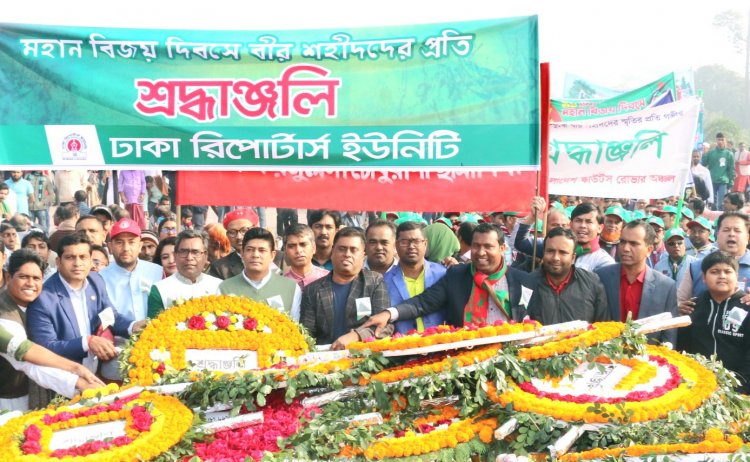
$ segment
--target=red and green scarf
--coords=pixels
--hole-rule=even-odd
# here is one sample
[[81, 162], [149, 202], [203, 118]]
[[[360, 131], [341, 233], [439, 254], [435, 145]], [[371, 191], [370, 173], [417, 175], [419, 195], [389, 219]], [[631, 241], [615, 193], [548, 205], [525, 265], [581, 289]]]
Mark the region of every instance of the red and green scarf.
[[498, 271], [489, 275], [482, 273], [477, 273], [473, 263], [469, 266], [473, 280], [472, 290], [464, 311], [464, 324], [477, 324], [486, 323], [489, 309], [490, 296], [497, 306], [504, 311], [509, 320], [511, 315], [509, 294], [507, 290], [495, 290], [494, 285], [506, 275], [507, 267], [504, 258]]
[[585, 254], [596, 252], [600, 248], [599, 241], [598, 236], [587, 243], [583, 244], [578, 243], [575, 248], [575, 252], [577, 256], [581, 256]]

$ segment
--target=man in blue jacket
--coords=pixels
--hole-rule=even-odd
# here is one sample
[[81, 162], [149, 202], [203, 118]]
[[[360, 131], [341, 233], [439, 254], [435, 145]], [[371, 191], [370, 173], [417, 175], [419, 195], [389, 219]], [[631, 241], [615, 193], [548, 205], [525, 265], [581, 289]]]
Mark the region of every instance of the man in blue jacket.
[[100, 275], [91, 272], [91, 244], [87, 237], [75, 232], [62, 238], [58, 247], [57, 267], [58, 271], [45, 282], [40, 296], [29, 305], [27, 312], [27, 326], [32, 340], [37, 343], [60, 355], [77, 362], [81, 362], [92, 371], [96, 371], [98, 360], [112, 360], [117, 354], [112, 338], [99, 335], [104, 324], [102, 318], [112, 318], [114, 321], [111, 327], [114, 335], [128, 338], [134, 329], [138, 331], [145, 326], [145, 321], [136, 322], [115, 310], [107, 294], [106, 286]]
[[[390, 298], [391, 305], [395, 306], [403, 301], [419, 294], [437, 282], [447, 271], [442, 265], [425, 260], [425, 255], [428, 244], [424, 233], [425, 224], [410, 221], [399, 224], [396, 233], [396, 250], [399, 259], [398, 264], [385, 273], [384, 279]], [[427, 328], [442, 324], [444, 320], [444, 314], [441, 310], [436, 312], [410, 320], [403, 320], [395, 323], [395, 327], [398, 332], [404, 334], [415, 329], [420, 332]]]

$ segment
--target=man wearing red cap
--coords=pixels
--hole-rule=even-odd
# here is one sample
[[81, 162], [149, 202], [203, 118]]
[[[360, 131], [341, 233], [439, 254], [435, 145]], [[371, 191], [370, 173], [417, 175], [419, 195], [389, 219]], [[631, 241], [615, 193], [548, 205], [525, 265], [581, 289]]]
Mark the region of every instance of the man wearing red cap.
[[[124, 316], [137, 321], [145, 319], [147, 315], [148, 296], [153, 284], [162, 279], [162, 267], [151, 262], [140, 260], [139, 256], [142, 244], [141, 237], [141, 229], [135, 221], [129, 218], [123, 218], [113, 225], [110, 231], [109, 251], [114, 263], [102, 269], [99, 273], [105, 282], [108, 294], [113, 302], [115, 309]], [[111, 380], [120, 380], [119, 371], [119, 364], [115, 360], [103, 363], [101, 372], [104, 377]], [[114, 343], [118, 346], [125, 344], [124, 339], [116, 338]]]
[[241, 257], [243, 237], [248, 230], [257, 226], [258, 220], [258, 216], [256, 212], [250, 208], [243, 208], [232, 211], [224, 216], [223, 224], [234, 251], [211, 264], [208, 274], [223, 280], [225, 280], [240, 274], [244, 269], [243, 261]]

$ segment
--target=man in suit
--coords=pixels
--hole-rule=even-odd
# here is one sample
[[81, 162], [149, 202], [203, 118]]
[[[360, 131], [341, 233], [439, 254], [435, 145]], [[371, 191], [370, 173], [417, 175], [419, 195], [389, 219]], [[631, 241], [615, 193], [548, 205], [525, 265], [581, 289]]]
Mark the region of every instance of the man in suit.
[[60, 355], [77, 362], [81, 362], [92, 371], [96, 370], [98, 360], [106, 361], [114, 358], [117, 354], [112, 339], [97, 335], [97, 330], [104, 325], [100, 316], [113, 318], [112, 334], [128, 338], [133, 331], [141, 330], [145, 325], [145, 320], [136, 322], [115, 310], [107, 294], [105, 282], [97, 273], [91, 273], [91, 243], [86, 236], [76, 233], [62, 237], [58, 247], [58, 256], [56, 260], [58, 271], [45, 282], [40, 296], [29, 305], [27, 312], [27, 326], [32, 340]]
[[363, 327], [383, 328], [391, 321], [415, 319], [415, 318], [444, 309], [446, 324], [459, 327], [469, 324], [493, 323], [499, 320], [521, 320], [526, 313], [519, 305], [523, 272], [510, 267], [504, 260], [503, 256], [506, 248], [505, 235], [501, 228], [493, 223], [482, 223], [475, 228], [472, 240], [471, 255], [471, 264], [462, 264], [451, 266], [442, 279], [419, 295], [411, 298], [372, 317]]
[[[301, 305], [301, 321], [318, 344], [332, 344], [333, 349], [344, 349], [348, 343], [374, 336], [374, 330], [362, 327], [362, 322], [372, 315], [386, 309], [390, 303], [386, 287], [381, 275], [363, 268], [365, 253], [365, 236], [362, 231], [351, 227], [345, 227], [338, 231], [333, 239], [331, 258], [333, 269], [328, 275], [315, 281], [306, 287], [303, 293]], [[388, 335], [393, 329], [387, 329], [383, 334]]]
[[[407, 221], [400, 224], [396, 231], [396, 251], [399, 257], [397, 265], [384, 274], [385, 283], [389, 293], [391, 306], [395, 306], [404, 301], [423, 292], [442, 278], [446, 272], [445, 266], [425, 260], [425, 255], [428, 243], [424, 233], [425, 224], [411, 221]], [[395, 323], [395, 329], [402, 334], [415, 330], [422, 332], [426, 328], [442, 324], [445, 316], [441, 310], [431, 314], [411, 320], [403, 320]]]
[[241, 273], [244, 269], [243, 261], [241, 256], [243, 239], [246, 232], [250, 229], [257, 226], [258, 220], [258, 215], [252, 208], [244, 208], [238, 209], [226, 214], [222, 223], [227, 232], [227, 236], [232, 244], [234, 251], [212, 263], [209, 269], [208, 274], [221, 280], [225, 280]]
[[[648, 266], [646, 260], [652, 251], [656, 236], [654, 229], [650, 225], [640, 221], [634, 221], [624, 225], [618, 247], [621, 262], [595, 270], [604, 286], [613, 320], [625, 321], [630, 313], [632, 319], [641, 319], [664, 312], [669, 312], [677, 316], [676, 285], [672, 279], [657, 272]], [[649, 341], [670, 342], [676, 344], [676, 329], [649, 334]]]

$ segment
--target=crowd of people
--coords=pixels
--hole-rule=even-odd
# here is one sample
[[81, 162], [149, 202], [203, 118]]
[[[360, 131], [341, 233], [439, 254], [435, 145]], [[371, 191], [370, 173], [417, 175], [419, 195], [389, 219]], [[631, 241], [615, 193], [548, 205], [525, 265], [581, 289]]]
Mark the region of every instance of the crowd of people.
[[[0, 385], [0, 409], [27, 409], [45, 405], [54, 393], [70, 396], [83, 389], [121, 380], [118, 359], [127, 338], [176, 301], [211, 294], [234, 294], [260, 301], [284, 312], [305, 327], [318, 344], [341, 350], [353, 341], [424, 331], [442, 323], [457, 326], [535, 319], [544, 325], [582, 319], [589, 322], [638, 320], [662, 313], [692, 316], [691, 327], [650, 334], [650, 341], [667, 343], [688, 352], [717, 356], [740, 377], [740, 390], [748, 392], [750, 375], [750, 297], [743, 292], [750, 276], [749, 223], [743, 190], [723, 194], [723, 178], [711, 159], [725, 147], [718, 143], [698, 158], [709, 165], [711, 184], [694, 180], [685, 197], [649, 200], [571, 197], [530, 198], [529, 212], [446, 212], [438, 214], [309, 210], [304, 225], [295, 210], [279, 210], [276, 234], [265, 227], [257, 208], [217, 208], [218, 222], [210, 223], [186, 211], [178, 223], [162, 175], [120, 171], [110, 206], [102, 203], [101, 177], [110, 188], [114, 175], [97, 172], [12, 172], [0, 187], [3, 221], [0, 225], [0, 261], [3, 265], [0, 295], [0, 373], [9, 378]], [[699, 192], [711, 186], [708, 206]], [[44, 212], [54, 210], [51, 227]], [[715, 165], [735, 166], [728, 159]], [[75, 177], [75, 187], [62, 183]]]

